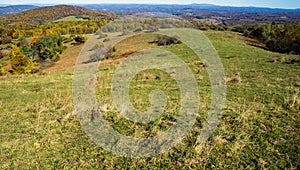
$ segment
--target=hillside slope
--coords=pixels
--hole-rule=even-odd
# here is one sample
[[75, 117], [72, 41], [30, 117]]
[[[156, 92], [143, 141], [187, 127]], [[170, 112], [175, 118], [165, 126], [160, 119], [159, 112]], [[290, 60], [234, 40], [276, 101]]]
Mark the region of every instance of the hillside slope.
[[[67, 60], [75, 59], [79, 50], [80, 46], [71, 47], [63, 55], [61, 62], [53, 66], [58, 72], [42, 75], [30, 75], [5, 79], [0, 79], [0, 169], [117, 169], [175, 169], [239, 169], [299, 169], [299, 147], [300, 97], [299, 93], [300, 71], [298, 64], [286, 64], [282, 62], [268, 62], [269, 58], [276, 56], [284, 58], [299, 56], [279, 54], [248, 45], [240, 34], [232, 32], [212, 31], [206, 31], [205, 34], [210, 40], [218, 52], [228, 78], [234, 78], [238, 72], [242, 81], [238, 82], [231, 81], [227, 83], [226, 105], [220, 124], [209, 140], [200, 145], [196, 143], [208, 113], [211, 99], [211, 89], [209, 77], [205, 69], [212, 66], [201, 64], [192, 51], [183, 44], [158, 47], [176, 54], [192, 70], [197, 81], [200, 94], [200, 104], [198, 118], [190, 132], [183, 140], [171, 149], [162, 154], [152, 158], [124, 158], [101, 148], [86, 135], [74, 113], [73, 90], [72, 83], [74, 76], [69, 70], [64, 70], [61, 66], [68, 65]], [[123, 135], [139, 138], [145, 138], [149, 136], [156, 136], [168, 130], [178, 119], [178, 114], [181, 99], [178, 86], [175, 80], [164, 72], [157, 69], [143, 70], [132, 79], [128, 87], [130, 100], [133, 106], [139, 110], [147, 109], [151, 103], [148, 97], [151, 91], [155, 89], [161, 90], [166, 97], [167, 101], [166, 109], [155, 122], [147, 124], [139, 124], [124, 118], [112, 104], [111, 90], [112, 86], [111, 82], [120, 64], [120, 59], [123, 55], [154, 45], [148, 43], [154, 37], [150, 34], [141, 34], [122, 41], [116, 45], [116, 58], [100, 65], [95, 84], [95, 94], [103, 116], [111, 127]]]
[[35, 24], [41, 24], [41, 23], [54, 21], [69, 16], [73, 16], [88, 17], [91, 19], [100, 19], [104, 18], [108, 19], [113, 18], [116, 16], [114, 14], [107, 12], [102, 12], [88, 9], [81, 7], [65, 5], [58, 5], [56, 6], [44, 7], [26, 11], [11, 15], [4, 18], [3, 24], [7, 24], [5, 25], [18, 23]]

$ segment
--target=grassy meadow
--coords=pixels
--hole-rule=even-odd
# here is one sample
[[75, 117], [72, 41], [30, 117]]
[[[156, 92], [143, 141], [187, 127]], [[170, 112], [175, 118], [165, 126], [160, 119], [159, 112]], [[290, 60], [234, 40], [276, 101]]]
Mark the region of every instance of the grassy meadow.
[[55, 21], [55, 22], [59, 22], [72, 21], [86, 21], [88, 20], [75, 16], [67, 16], [69, 17], [65, 17], [61, 19]]
[[[203, 144], [199, 146], [196, 142], [208, 112], [210, 103], [210, 84], [205, 64], [199, 60], [195, 54], [183, 44], [175, 44], [168, 46], [158, 46], [148, 43], [156, 37], [154, 33], [139, 34], [123, 41], [116, 45], [116, 51], [112, 54], [113, 58], [102, 62], [97, 73], [98, 81], [96, 85], [97, 99], [105, 117], [112, 127], [122, 134], [137, 137], [145, 137], [154, 136], [168, 129], [176, 120], [176, 114], [179, 108], [180, 96], [178, 85], [174, 79], [164, 72], [154, 69], [141, 72], [133, 80], [130, 85], [130, 99], [136, 108], [143, 111], [150, 105], [148, 95], [151, 90], [158, 88], [165, 92], [168, 100], [166, 109], [159, 119], [146, 125], [129, 121], [119, 115], [117, 110], [113, 108], [110, 93], [111, 88], [110, 84], [115, 70], [122, 60], [130, 54], [145, 48], [154, 47], [165, 49], [177, 54], [191, 68], [198, 83], [200, 92], [200, 106], [197, 121], [191, 131], [186, 138], [172, 149], [156, 157], [136, 159], [132, 158], [125, 158], [108, 152], [96, 145], [83, 131], [74, 113], [74, 106], [72, 102], [72, 82], [73, 74], [72, 70], [59, 70], [49, 73], [7, 78], [0, 78], [0, 169], [145, 169], [288, 169], [300, 169], [300, 92], [300, 64], [285, 64], [291, 58], [299, 58], [299, 56], [274, 53], [248, 45], [248, 40], [239, 34], [234, 32], [204, 31], [215, 47], [222, 61], [228, 81], [226, 106], [221, 122], [211, 138]], [[279, 62], [268, 62], [273, 57], [281, 58]]]

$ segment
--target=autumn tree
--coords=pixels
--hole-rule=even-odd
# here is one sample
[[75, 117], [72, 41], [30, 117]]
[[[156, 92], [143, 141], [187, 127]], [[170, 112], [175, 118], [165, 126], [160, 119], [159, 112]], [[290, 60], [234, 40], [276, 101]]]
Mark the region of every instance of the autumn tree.
[[63, 44], [63, 39], [61, 36], [57, 35], [52, 35], [50, 36], [43, 36], [39, 38], [32, 49], [34, 55], [38, 55], [41, 61], [42, 60], [51, 59], [57, 55], [58, 52], [60, 55], [65, 48]]
[[20, 74], [25, 73], [25, 69], [27, 65], [28, 60], [26, 56], [22, 54], [19, 48], [20, 47], [14, 46], [16, 45], [11, 45], [11, 50], [10, 54], [12, 69], [14, 74]]
[[0, 53], [0, 59], [2, 59], [5, 55], [1, 50]]
[[39, 37], [37, 36], [33, 36], [31, 41], [29, 45], [30, 47], [34, 46], [37, 41]]
[[12, 38], [6, 34], [4, 34], [0, 36], [0, 44], [8, 44], [12, 42]]
[[300, 24], [279, 24], [271, 23], [261, 26], [257, 26], [248, 28], [244, 30], [244, 36], [248, 36], [254, 38], [255, 38], [266, 44], [267, 48], [271, 50], [272, 51], [283, 53], [289, 53], [300, 54]]

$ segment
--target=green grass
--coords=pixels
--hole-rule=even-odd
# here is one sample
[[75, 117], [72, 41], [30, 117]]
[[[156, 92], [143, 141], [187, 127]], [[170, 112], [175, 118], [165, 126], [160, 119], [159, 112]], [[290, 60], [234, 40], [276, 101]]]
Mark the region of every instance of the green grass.
[[57, 22], [72, 21], [84, 21], [87, 19], [80, 18], [76, 16], [67, 16], [69, 17], [65, 17], [61, 19], [55, 21], [53, 22]]
[[[118, 169], [162, 169], [188, 169], [192, 168], [203, 169], [265, 169], [300, 169], [300, 156], [299, 152], [300, 140], [299, 134], [300, 114], [299, 106], [300, 68], [299, 64], [270, 63], [269, 58], [274, 56], [293, 57], [299, 57], [273, 53], [247, 45], [239, 33], [208, 31], [204, 33], [209, 37], [219, 54], [228, 78], [239, 72], [242, 83], [227, 83], [227, 101], [224, 115], [220, 124], [210, 139], [200, 147], [195, 143], [207, 114], [210, 101], [210, 86], [208, 77], [204, 67], [200, 65], [195, 55], [182, 44], [159, 48], [167, 49], [180, 56], [190, 67], [198, 80], [201, 98], [198, 120], [192, 130], [182, 142], [169, 151], [153, 158], [134, 159], [119, 157], [100, 148], [83, 132], [75, 116], [65, 119], [66, 115], [74, 110], [72, 102], [72, 73], [67, 72], [44, 75], [36, 75], [4, 79], [0, 80], [0, 169], [7, 169]], [[97, 98], [99, 102], [106, 106], [104, 116], [117, 131], [128, 136], [143, 137], [154, 136], [170, 127], [176, 118], [179, 98], [178, 87], [170, 76], [158, 70], [150, 70], [139, 73], [131, 83], [130, 96], [134, 106], [142, 111], [149, 106], [148, 93], [153, 89], [159, 88], [164, 91], [168, 99], [167, 108], [159, 120], [146, 125], [136, 124], [121, 117], [115, 109], [111, 108], [110, 87], [111, 79], [119, 61], [114, 61], [100, 66], [98, 75], [97, 90]], [[125, 41], [118, 45], [116, 55], [121, 55], [131, 50], [135, 51], [145, 47], [154, 36], [150, 34], [143, 34], [130, 40], [130, 45]], [[227, 58], [231, 55], [235, 58]]]

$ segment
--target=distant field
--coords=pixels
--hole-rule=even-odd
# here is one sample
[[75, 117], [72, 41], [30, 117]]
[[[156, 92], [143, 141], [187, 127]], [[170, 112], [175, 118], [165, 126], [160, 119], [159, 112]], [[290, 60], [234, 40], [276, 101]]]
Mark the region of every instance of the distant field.
[[55, 22], [71, 21], [86, 21], [87, 19], [80, 18], [76, 16], [67, 16], [69, 17], [65, 17], [61, 19], [54, 21]]
[[[192, 130], [182, 142], [169, 151], [153, 158], [135, 159], [119, 157], [100, 148], [83, 132], [76, 116], [70, 116], [74, 109], [72, 101], [72, 70], [61, 69], [62, 62], [56, 71], [43, 75], [32, 75], [16, 78], [0, 79], [0, 169], [10, 169], [111, 169], [189, 169], [193, 168], [206, 169], [299, 169], [300, 123], [300, 64], [287, 64], [283, 61], [293, 58], [299, 58], [299, 56], [278, 54], [248, 45], [244, 37], [237, 33], [216, 31], [205, 31], [218, 52], [224, 66], [227, 78], [231, 79], [237, 74], [241, 80], [237, 82], [233, 81], [227, 83], [227, 100], [223, 118], [219, 126], [210, 139], [200, 147], [195, 143], [207, 114], [211, 96], [209, 78], [205, 68], [192, 51], [183, 44], [156, 47], [156, 45], [147, 43], [155, 38], [155, 34], [141, 34], [130, 38], [116, 45], [116, 50], [113, 54], [114, 58], [103, 62], [100, 66], [97, 75], [98, 81], [96, 85], [97, 99], [102, 105], [100, 109], [104, 112], [104, 116], [115, 129], [124, 135], [139, 137], [153, 136], [169, 128], [175, 120], [180, 98], [177, 83], [167, 74], [158, 70], [148, 70], [137, 75], [130, 85], [130, 96], [134, 106], [142, 111], [149, 106], [148, 93], [155, 88], [159, 88], [167, 94], [168, 100], [167, 108], [161, 118], [148, 125], [135, 124], [123, 118], [111, 107], [110, 84], [114, 71], [120, 62], [131, 53], [149, 47], [155, 47], [169, 50], [183, 59], [192, 70], [199, 85], [201, 101], [197, 121]], [[280, 57], [282, 62], [268, 62], [273, 57]], [[76, 46], [73, 52], [74, 57], [80, 53]], [[76, 17], [66, 17], [71, 20]], [[62, 61], [71, 62], [66, 59]]]

